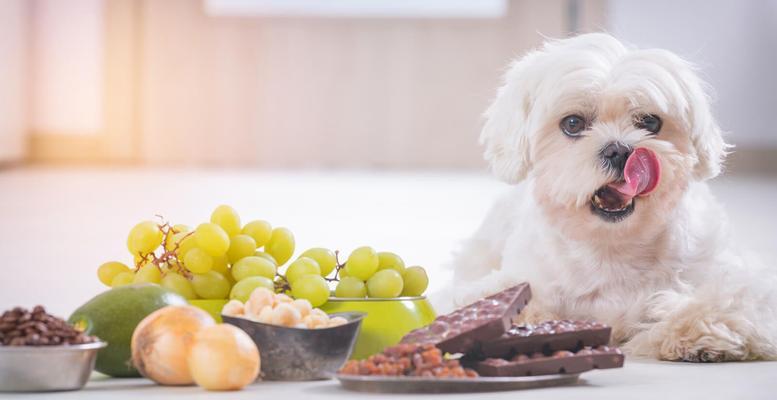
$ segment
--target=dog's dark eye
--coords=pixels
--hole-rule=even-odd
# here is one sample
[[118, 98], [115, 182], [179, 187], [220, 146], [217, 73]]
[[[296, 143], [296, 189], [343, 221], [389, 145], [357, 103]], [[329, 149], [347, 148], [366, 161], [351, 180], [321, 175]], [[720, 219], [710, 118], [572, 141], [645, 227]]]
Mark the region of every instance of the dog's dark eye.
[[662, 120], [658, 116], [651, 114], [646, 115], [640, 115], [635, 118], [634, 126], [639, 129], [643, 129], [655, 134], [659, 132], [662, 126]]
[[586, 122], [584, 118], [578, 115], [570, 115], [563, 118], [560, 123], [560, 127], [563, 132], [568, 136], [573, 137], [579, 137], [582, 131], [584, 131], [586, 127]]

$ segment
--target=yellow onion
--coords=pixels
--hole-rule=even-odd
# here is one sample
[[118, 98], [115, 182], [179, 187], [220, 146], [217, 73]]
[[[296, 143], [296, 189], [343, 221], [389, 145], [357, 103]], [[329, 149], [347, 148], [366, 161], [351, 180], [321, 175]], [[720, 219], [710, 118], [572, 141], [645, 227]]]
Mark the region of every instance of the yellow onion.
[[132, 361], [134, 365], [142, 375], [162, 385], [189, 385], [194, 383], [188, 365], [188, 358], [195, 334], [205, 327], [212, 326], [216, 323], [208, 313], [198, 308], [186, 305], [187, 306], [167, 306], [152, 313], [142, 320], [133, 333], [131, 341]]
[[225, 324], [220, 324], [203, 328], [196, 334], [189, 357], [189, 369], [194, 380], [198, 385], [208, 390], [238, 390], [251, 383], [257, 378], [260, 368], [260, 356], [259, 351], [249, 335], [242, 330], [234, 326]]

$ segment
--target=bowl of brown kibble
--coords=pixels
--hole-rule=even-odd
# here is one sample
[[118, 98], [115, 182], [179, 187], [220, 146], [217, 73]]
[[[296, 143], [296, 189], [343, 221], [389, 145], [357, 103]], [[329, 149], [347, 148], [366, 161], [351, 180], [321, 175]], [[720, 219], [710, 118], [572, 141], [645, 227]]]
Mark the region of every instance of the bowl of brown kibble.
[[93, 369], [98, 350], [108, 345], [95, 337], [86, 335], [72, 326], [62, 319], [48, 314], [42, 306], [37, 306], [30, 310], [18, 307], [4, 312], [0, 318], [0, 392], [32, 392], [78, 390], [85, 385]]

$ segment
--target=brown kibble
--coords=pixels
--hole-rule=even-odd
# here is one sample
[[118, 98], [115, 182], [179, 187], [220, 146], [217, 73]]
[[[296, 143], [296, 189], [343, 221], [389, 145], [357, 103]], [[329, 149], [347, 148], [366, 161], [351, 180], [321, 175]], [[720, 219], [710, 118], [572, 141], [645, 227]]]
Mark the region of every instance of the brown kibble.
[[47, 326], [43, 323], [42, 322], [38, 322], [34, 325], [38, 332], [43, 333], [48, 331], [48, 330]]
[[25, 344], [25, 338], [21, 337], [14, 337], [10, 342], [10, 346], [21, 346]]
[[0, 345], [7, 346], [25, 346], [57, 345], [61, 344], [70, 345], [95, 342], [96, 338], [84, 334], [76, 329], [60, 318], [47, 314], [42, 306], [37, 306], [31, 311], [18, 307], [11, 310], [4, 312], [0, 318]]

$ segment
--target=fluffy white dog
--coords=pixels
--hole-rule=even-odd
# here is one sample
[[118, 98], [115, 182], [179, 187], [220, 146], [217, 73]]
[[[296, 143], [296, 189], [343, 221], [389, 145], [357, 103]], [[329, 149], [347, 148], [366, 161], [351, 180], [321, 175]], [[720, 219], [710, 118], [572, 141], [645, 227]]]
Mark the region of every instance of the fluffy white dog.
[[481, 138], [487, 159], [498, 178], [517, 186], [495, 204], [483, 224], [456, 257], [453, 283], [440, 298], [454, 299], [453, 305], [462, 305], [522, 281], [530, 282], [535, 296], [521, 317], [528, 322], [559, 318], [600, 320], [613, 326], [613, 340], [631, 354], [671, 360], [714, 361], [777, 358], [777, 297], [771, 293], [777, 287], [771, 273], [743, 260], [727, 239], [725, 215], [709, 191], [705, 181], [718, 175], [728, 148], [712, 115], [705, 86], [689, 63], [663, 49], [631, 49], [607, 34], [598, 33], [551, 41], [513, 63], [487, 115]]

